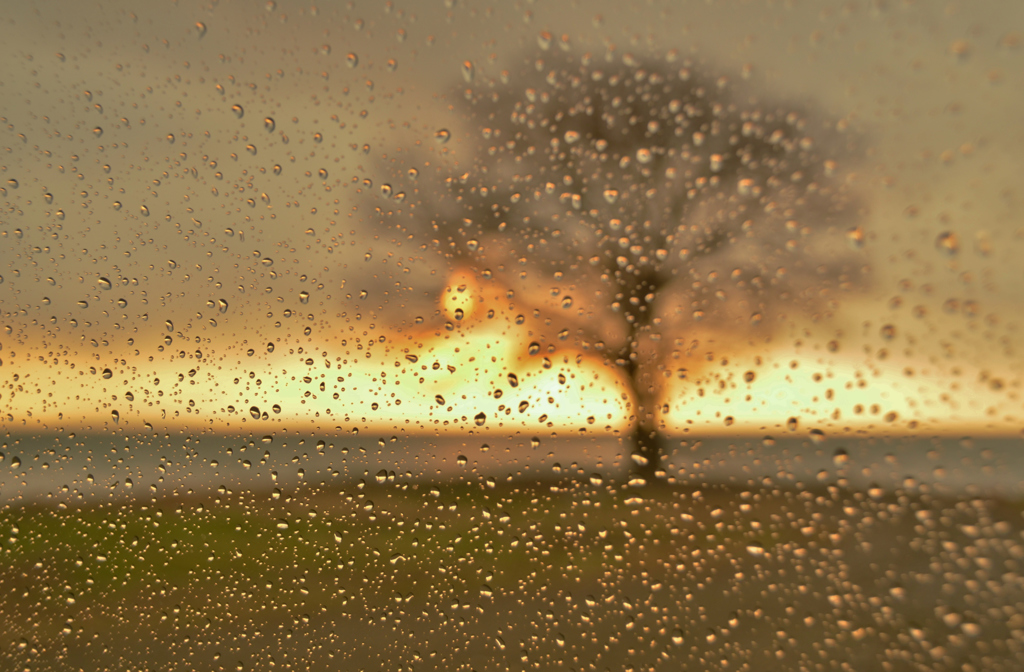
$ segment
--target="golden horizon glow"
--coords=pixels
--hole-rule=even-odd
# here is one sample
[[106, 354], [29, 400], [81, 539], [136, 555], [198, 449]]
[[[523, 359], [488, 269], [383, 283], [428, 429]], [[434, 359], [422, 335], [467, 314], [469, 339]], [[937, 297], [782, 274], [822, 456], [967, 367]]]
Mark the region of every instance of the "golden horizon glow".
[[[181, 360], [151, 361], [146, 357], [125, 358], [122, 366], [105, 371], [86, 361], [59, 364], [28, 360], [4, 363], [13, 383], [0, 395], [0, 408], [10, 429], [38, 430], [53, 427], [134, 431], [198, 428], [223, 432], [268, 433], [280, 428], [340, 431], [359, 430], [416, 434], [539, 432], [598, 435], [622, 433], [634, 424], [632, 392], [621, 371], [592, 353], [569, 347], [529, 353], [527, 341], [517, 340], [512, 315], [495, 306], [495, 315], [484, 319], [488, 306], [473, 274], [456, 269], [440, 299], [444, 316], [458, 327], [412, 334], [382, 330], [387, 346], [342, 358], [336, 345], [324, 342], [262, 354], [256, 365], [240, 360], [232, 368], [212, 357], [196, 363]], [[982, 370], [961, 363], [958, 376], [906, 358], [882, 363], [860, 356], [781, 346], [751, 347], [703, 363], [684, 378], [674, 377], [664, 384], [660, 425], [666, 434], [703, 436], [787, 434], [818, 436], [973, 434], [1017, 435], [1022, 429], [1020, 405], [1016, 389], [1004, 390]]]

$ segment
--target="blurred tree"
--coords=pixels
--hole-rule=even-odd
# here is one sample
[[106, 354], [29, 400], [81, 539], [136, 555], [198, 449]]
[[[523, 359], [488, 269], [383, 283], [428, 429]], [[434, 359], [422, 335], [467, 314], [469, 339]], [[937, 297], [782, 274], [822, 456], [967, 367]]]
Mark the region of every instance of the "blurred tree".
[[634, 395], [632, 454], [637, 478], [657, 476], [666, 445], [659, 423], [661, 379], [686, 374], [670, 365], [685, 340], [704, 329], [766, 330], [785, 319], [787, 309], [798, 308], [818, 317], [834, 308], [834, 291], [853, 287], [861, 280], [860, 229], [851, 227], [860, 212], [836, 161], [853, 155], [833, 121], [814, 124], [801, 108], [746, 98], [725, 79], [709, 76], [698, 63], [671, 57], [657, 61], [610, 53], [601, 57], [545, 51], [526, 58], [517, 70], [452, 94], [466, 121], [465, 133], [437, 132], [441, 161], [433, 161], [445, 186], [420, 177], [413, 209], [397, 220], [450, 265], [465, 265], [515, 291], [516, 301], [528, 303], [544, 339], [574, 339], [579, 346], [596, 349], [624, 372]]

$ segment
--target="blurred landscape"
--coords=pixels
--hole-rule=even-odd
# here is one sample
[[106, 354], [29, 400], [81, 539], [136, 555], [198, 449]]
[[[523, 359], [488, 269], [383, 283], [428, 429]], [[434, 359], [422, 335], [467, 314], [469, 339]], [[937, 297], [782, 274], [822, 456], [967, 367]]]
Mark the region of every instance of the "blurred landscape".
[[148, 457], [141, 446], [126, 465], [117, 464], [123, 441], [85, 440], [83, 452], [38, 474], [33, 449], [60, 442], [17, 443], [27, 484], [53, 472], [87, 472], [85, 483], [17, 500], [9, 477], [2, 487], [4, 547], [0, 603], [9, 669], [317, 669], [498, 669], [540, 667], [635, 669], [668, 667], [791, 670], [835, 663], [870, 669], [1019, 669], [1024, 652], [1023, 496], [1007, 472], [1021, 473], [1018, 440], [843, 443], [845, 452], [804, 442], [712, 441], [671, 455], [675, 477], [637, 488], [625, 482], [613, 447], [542, 441], [539, 447], [490, 445], [491, 463], [476, 445], [422, 446], [403, 459], [397, 446], [317, 450], [312, 439], [270, 448], [267, 462], [243, 471], [236, 459], [265, 450], [239, 441], [194, 445]]
[[[0, 23], [0, 463], [0, 669], [25, 671], [286, 670], [482, 670], [1020, 671], [1024, 666], [1024, 362], [1021, 354], [1024, 134], [1024, 3], [996, 0], [967, 3], [757, 1], [610, 3], [450, 0], [312, 5], [287, 0], [151, 3], [12, 3]], [[493, 234], [488, 250], [524, 243], [502, 270], [431, 252], [433, 226], [471, 250], [463, 204], [493, 206], [486, 157], [496, 124], [474, 116], [475, 105], [548, 81], [523, 55], [543, 52], [657, 64], [658, 76], [679, 76], [677, 64], [693, 57], [749, 116], [764, 99], [808, 110], [860, 153], [826, 175], [856, 197], [859, 218], [831, 232], [868, 281], [820, 294], [825, 308], [813, 314], [784, 311], [758, 329], [698, 321], [732, 268], [703, 267], [664, 303], [676, 322], [658, 332], [656, 383], [646, 388], [596, 344], [615, 335], [596, 319], [586, 334], [558, 317], [585, 305], [582, 280], [572, 306], [549, 272], [528, 276], [549, 307], [513, 291], [547, 232], [543, 219], [533, 240]], [[656, 389], [646, 414], [665, 447], [657, 473], [637, 476], [637, 397]], [[559, 217], [572, 205], [568, 172], [541, 185]], [[787, 215], [771, 259], [785, 259], [801, 225]], [[431, 178], [454, 182], [458, 207], [440, 208]], [[767, 286], [786, 275], [771, 261]], [[602, 192], [591, 210], [613, 205]]]

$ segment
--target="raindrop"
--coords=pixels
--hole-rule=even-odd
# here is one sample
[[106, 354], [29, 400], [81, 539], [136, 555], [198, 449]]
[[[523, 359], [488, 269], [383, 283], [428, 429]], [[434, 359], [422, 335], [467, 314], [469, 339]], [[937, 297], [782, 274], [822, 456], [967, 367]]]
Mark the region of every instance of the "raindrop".
[[357, 66], [359, 62], [358, 56], [354, 53], [349, 52], [346, 57], [346, 60], [348, 67], [353, 68]]
[[140, 205], [140, 212], [143, 217], [148, 217], [150, 213], [149, 209], [146, 205], [142, 205], [141, 207]]
[[467, 60], [462, 63], [462, 75], [464, 80], [468, 83], [472, 82], [474, 78], [475, 74], [475, 68], [472, 62]]
[[435, 134], [435, 140], [440, 144], [445, 144], [450, 140], [451, 134], [447, 129], [439, 129]]
[[108, 379], [112, 378], [113, 373], [112, 372], [109, 368], [104, 368], [101, 374], [101, 375], [103, 379]]
[[528, 347], [528, 353], [531, 355], [535, 355], [539, 353], [541, 348], [540, 344], [536, 342], [531, 342]]
[[939, 251], [951, 256], [956, 255], [959, 250], [959, 241], [958, 237], [955, 233], [946, 231], [940, 234], [936, 239], [936, 247]]
[[112, 288], [112, 284], [110, 280], [105, 277], [101, 277], [98, 281], [99, 287], [104, 290], [109, 290]]
[[274, 119], [270, 117], [266, 117], [263, 122], [265, 129], [269, 132], [274, 132], [276, 125]]
[[94, 137], [98, 138], [102, 136], [103, 134], [103, 130], [102, 128], [97, 126], [93, 129], [92, 134], [93, 132]]
[[253, 419], [260, 419], [261, 415], [260, 408], [253, 406], [249, 409], [250, 415]]
[[485, 424], [486, 420], [486, 413], [481, 412], [474, 416], [474, 421], [477, 426], [481, 426]]
[[231, 107], [231, 110], [237, 118], [241, 119], [244, 115], [244, 108], [240, 105], [236, 104]]
[[509, 383], [511, 387], [518, 387], [519, 382], [516, 373], [509, 373], [507, 377]]
[[207, 27], [205, 23], [201, 22], [195, 22], [195, 28], [197, 32], [199, 38], [204, 37], [207, 31]]

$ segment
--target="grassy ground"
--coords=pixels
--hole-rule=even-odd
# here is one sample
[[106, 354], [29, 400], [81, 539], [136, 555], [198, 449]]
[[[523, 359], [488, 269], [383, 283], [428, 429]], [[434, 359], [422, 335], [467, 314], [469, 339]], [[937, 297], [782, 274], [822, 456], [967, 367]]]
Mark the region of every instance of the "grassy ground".
[[269, 493], [240, 493], [72, 508], [8, 507], [0, 513], [4, 542], [0, 578], [3, 669], [136, 670], [337, 669], [752, 669], [1012, 670], [1024, 667], [1024, 589], [1021, 505], [977, 499], [940, 499], [918, 489], [879, 497], [834, 486], [796, 492], [767, 485], [704, 488], [653, 486], [638, 489], [573, 474], [554, 481], [521, 483], [468, 479], [445, 483], [364, 482]]

